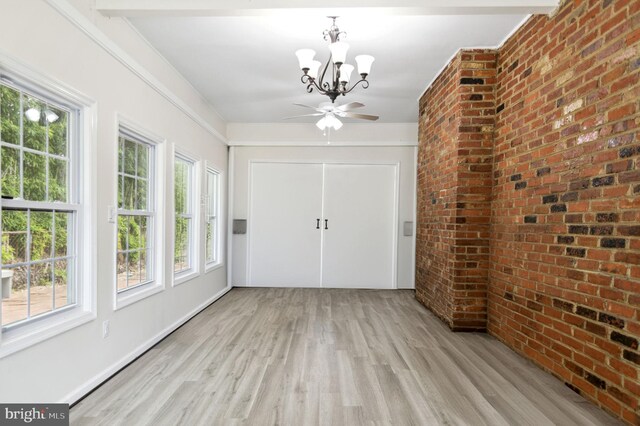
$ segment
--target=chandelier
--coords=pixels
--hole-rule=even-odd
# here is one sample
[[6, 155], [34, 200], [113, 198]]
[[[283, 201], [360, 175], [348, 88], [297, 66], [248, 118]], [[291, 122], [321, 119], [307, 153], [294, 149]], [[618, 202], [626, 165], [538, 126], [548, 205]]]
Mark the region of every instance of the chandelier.
[[317, 77], [322, 65], [320, 61], [314, 60], [315, 51], [311, 49], [301, 49], [296, 52], [300, 67], [303, 72], [301, 79], [302, 83], [307, 85], [307, 92], [311, 93], [315, 88], [318, 92], [329, 97], [333, 103], [339, 95], [343, 96], [350, 92], [360, 83], [364, 89], [368, 88], [369, 83], [366, 79], [370, 72], [374, 57], [369, 55], [360, 55], [355, 57], [361, 79], [351, 85], [350, 81], [354, 66], [346, 63], [346, 56], [350, 45], [340, 40], [347, 34], [339, 30], [335, 23], [337, 16], [329, 16], [333, 21], [330, 29], [323, 32], [324, 39], [330, 42], [329, 46], [330, 58], [322, 68], [322, 73]]

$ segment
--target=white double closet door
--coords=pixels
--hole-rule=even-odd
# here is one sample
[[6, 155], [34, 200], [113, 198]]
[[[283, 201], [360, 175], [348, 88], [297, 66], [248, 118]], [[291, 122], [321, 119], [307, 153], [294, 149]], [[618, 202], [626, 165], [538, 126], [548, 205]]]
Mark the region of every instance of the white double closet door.
[[356, 288], [395, 288], [396, 213], [397, 207], [397, 165], [279, 163], [251, 163], [249, 229], [249, 286]]

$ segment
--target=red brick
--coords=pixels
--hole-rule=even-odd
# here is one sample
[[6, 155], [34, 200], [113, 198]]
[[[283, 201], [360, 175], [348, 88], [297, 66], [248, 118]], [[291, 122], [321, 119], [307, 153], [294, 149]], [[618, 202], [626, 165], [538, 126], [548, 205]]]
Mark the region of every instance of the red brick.
[[[487, 331], [546, 370], [568, 382], [596, 404], [633, 424], [639, 390], [637, 364], [623, 358], [622, 345], [609, 339], [612, 330], [640, 340], [640, 239], [634, 227], [640, 220], [640, 159], [635, 150], [640, 142], [640, 62], [640, 29], [640, 1], [612, 0], [607, 7], [594, 0], [564, 0], [554, 16], [534, 16], [496, 51], [464, 51], [453, 59], [421, 99], [418, 194], [418, 216], [416, 296], [454, 329], [464, 329], [462, 320], [473, 321], [472, 313], [486, 314]], [[486, 77], [485, 85], [459, 87], [461, 74]], [[616, 247], [602, 239], [623, 239], [626, 247]], [[468, 93], [483, 93], [483, 100], [469, 101]], [[582, 367], [592, 382], [569, 368]], [[558, 199], [545, 205], [543, 197], [556, 194]], [[476, 61], [487, 65], [486, 69], [464, 63]], [[593, 387], [604, 379], [604, 388]], [[616, 219], [602, 222], [602, 216]]]
[[607, 116], [609, 121], [616, 121], [621, 119], [626, 118], [635, 112], [636, 108], [635, 104], [627, 104], [627, 105], [614, 109], [608, 112]]

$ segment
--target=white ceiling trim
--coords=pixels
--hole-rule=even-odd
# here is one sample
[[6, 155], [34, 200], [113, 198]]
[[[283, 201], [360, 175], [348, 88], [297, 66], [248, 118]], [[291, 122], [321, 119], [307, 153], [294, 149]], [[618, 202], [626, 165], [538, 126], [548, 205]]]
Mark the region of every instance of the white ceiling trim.
[[142, 80], [200, 126], [212, 135], [224, 143], [228, 144], [227, 138], [215, 128], [154, 76], [130, 55], [115, 43], [89, 20], [66, 0], [46, 0], [48, 4], [73, 24], [81, 30], [91, 39], [113, 57], [121, 63]]
[[227, 132], [230, 146], [341, 146], [418, 146], [418, 123], [346, 123], [338, 132], [329, 132], [325, 135], [314, 125], [310, 123], [228, 123]]
[[325, 0], [319, 8], [317, 0], [96, 0], [96, 9], [105, 15], [110, 16], [140, 17], [145, 16], [248, 16], [291, 13], [293, 11], [298, 14], [307, 11], [316, 15], [325, 11], [330, 14], [342, 14], [349, 10], [365, 8], [372, 13], [400, 14], [405, 15], [482, 15], [505, 14], [551, 14], [558, 5], [558, 0], [388, 0]]

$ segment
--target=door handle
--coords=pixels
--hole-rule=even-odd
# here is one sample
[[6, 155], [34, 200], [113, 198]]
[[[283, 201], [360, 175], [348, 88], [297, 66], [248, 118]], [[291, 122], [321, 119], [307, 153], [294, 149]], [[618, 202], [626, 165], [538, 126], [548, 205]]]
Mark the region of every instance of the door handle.
[[328, 219], [325, 219], [325, 225], [324, 229], [327, 230], [328, 230]]
[[320, 220], [319, 218], [315, 220], [317, 220], [316, 226], [316, 229], [320, 229]]

